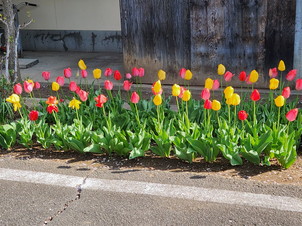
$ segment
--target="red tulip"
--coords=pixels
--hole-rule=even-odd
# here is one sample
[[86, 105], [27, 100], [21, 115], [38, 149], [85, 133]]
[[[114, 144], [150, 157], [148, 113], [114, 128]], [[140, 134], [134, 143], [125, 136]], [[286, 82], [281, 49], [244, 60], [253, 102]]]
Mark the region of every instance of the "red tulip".
[[139, 69], [135, 67], [133, 68], [132, 69], [132, 76], [136, 77], [139, 76]]
[[242, 110], [238, 112], [238, 119], [241, 120], [246, 120], [248, 116], [247, 112], [243, 110]]
[[296, 90], [302, 90], [302, 79], [297, 79], [296, 82]]
[[129, 73], [126, 73], [126, 77], [125, 75], [126, 79], [131, 79], [132, 77], [133, 76]]
[[184, 79], [186, 71], [186, 69], [185, 68], [181, 68], [179, 72], [180, 77]]
[[260, 94], [258, 90], [256, 89], [254, 89], [253, 92], [252, 92], [250, 97], [252, 101], [256, 101], [260, 100]]
[[212, 101], [211, 101], [208, 99], [206, 99], [204, 104], [204, 108], [207, 109], [212, 109]]
[[245, 71], [241, 71], [239, 75], [239, 80], [244, 82], [245, 80], [246, 82], [246, 78], [247, 76]]
[[58, 107], [55, 105], [49, 105], [47, 108], [47, 112], [50, 114], [54, 112], [58, 112]]
[[69, 87], [70, 91], [75, 92], [76, 91], [78, 86], [77, 86], [76, 82], [72, 81], [71, 81], [69, 85]]
[[15, 94], [20, 95], [22, 94], [23, 88], [22, 90], [22, 85], [19, 83], [18, 83], [14, 85], [13, 89]]
[[298, 114], [298, 108], [294, 108], [296, 109], [293, 109], [287, 112], [286, 117], [288, 121], [292, 121], [296, 120], [296, 118]]
[[34, 89], [40, 89], [41, 87], [40, 83], [38, 82], [34, 82]]
[[139, 95], [135, 92], [133, 92], [130, 99], [132, 103], [137, 104], [138, 103], [140, 99]]
[[79, 96], [82, 102], [83, 100], [83, 102], [86, 101], [88, 99], [88, 95], [89, 93], [83, 90], [80, 90], [78, 93]]
[[43, 76], [44, 80], [48, 81], [50, 78], [50, 72], [47, 71], [43, 71], [42, 74], [42, 78]]
[[269, 77], [274, 78], [278, 76], [278, 70], [275, 66], [275, 68], [269, 69]]
[[210, 97], [210, 90], [206, 88], [204, 88], [201, 93], [200, 95], [203, 100], [208, 100]]
[[64, 76], [65, 78], [69, 78], [73, 75], [72, 74], [71, 68], [68, 68], [64, 69]]
[[287, 75], [286, 76], [286, 80], [291, 81], [293, 81], [295, 79], [297, 72], [297, 71], [298, 70], [294, 69], [290, 71], [289, 71]]
[[131, 88], [132, 83], [130, 81], [126, 80], [125, 80], [123, 84], [123, 88], [125, 91], [129, 91]]
[[107, 80], [105, 80], [104, 85], [105, 89], [108, 90], [112, 90], [113, 88], [113, 83], [111, 81]]
[[143, 77], [145, 73], [145, 72], [144, 68], [140, 68], [138, 69], [139, 71], [139, 77]]
[[96, 102], [96, 106], [99, 107], [103, 107], [103, 104], [107, 102], [107, 97], [102, 94], [94, 98]]
[[109, 76], [111, 76], [113, 72], [111, 68], [106, 68], [104, 74], [104, 75], [108, 77]]
[[64, 102], [64, 99], [61, 98], [59, 101], [60, 101], [60, 103]]
[[234, 75], [235, 74], [230, 73], [232, 72], [227, 71], [224, 75], [225, 82], [226, 80], [227, 82], [230, 81], [231, 81], [231, 80]]
[[218, 80], [214, 80], [213, 83], [212, 90], [217, 90], [220, 86], [220, 84]]
[[86, 78], [88, 76], [88, 72], [85, 70], [81, 70], [81, 74], [82, 78]]
[[29, 120], [34, 121], [36, 121], [37, 120], [39, 115], [38, 111], [33, 110], [33, 112], [32, 110], [29, 114]]
[[117, 70], [115, 70], [114, 73], [114, 79], [117, 80], [117, 81], [122, 79], [122, 77], [121, 73]]
[[65, 82], [65, 80], [63, 76], [59, 76], [56, 78], [56, 82], [61, 86], [63, 86]]
[[23, 86], [24, 84], [24, 91], [27, 93], [29, 93], [33, 91], [34, 84], [30, 82], [26, 81], [25, 80]]
[[289, 97], [291, 93], [290, 87], [285, 87], [282, 92], [282, 96], [286, 99], [289, 98]]

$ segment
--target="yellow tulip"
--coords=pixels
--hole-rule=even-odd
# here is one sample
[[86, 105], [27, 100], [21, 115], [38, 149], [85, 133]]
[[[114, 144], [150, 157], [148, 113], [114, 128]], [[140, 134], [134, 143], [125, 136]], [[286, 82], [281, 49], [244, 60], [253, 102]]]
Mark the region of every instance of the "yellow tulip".
[[60, 85], [56, 82], [52, 82], [52, 90], [54, 91], [58, 91], [60, 89]]
[[272, 90], [274, 90], [278, 88], [279, 84], [279, 80], [274, 78], [273, 78], [271, 79], [270, 80], [269, 89]]
[[191, 98], [191, 92], [189, 90], [185, 90], [183, 94], [182, 100], [185, 101], [189, 101]]
[[30, 83], [34, 84], [34, 81], [30, 79], [28, 79], [27, 82]]
[[231, 104], [235, 106], [239, 105], [241, 101], [241, 100], [240, 96], [236, 93], [234, 93], [231, 98], [230, 98], [232, 103]]
[[191, 80], [193, 75], [191, 71], [190, 70], [186, 70], [184, 79], [187, 80]]
[[80, 107], [81, 101], [78, 100], [74, 98], [69, 102], [69, 107], [73, 109], [77, 109], [77, 111]]
[[274, 102], [275, 100], [275, 105], [278, 107], [282, 107], [283, 106], [285, 102], [285, 98], [281, 95], [280, 95], [276, 98], [275, 98]]
[[78, 65], [78, 67], [82, 70], [86, 70], [87, 68], [87, 67], [83, 60], [81, 60], [83, 59], [79, 60]]
[[159, 93], [161, 90], [161, 83], [159, 79], [157, 82], [155, 82], [153, 89], [155, 93]]
[[221, 109], [221, 103], [217, 100], [213, 100], [212, 103], [212, 110], [217, 111]]
[[228, 105], [232, 105], [233, 99], [232, 101], [232, 97], [231, 97], [227, 99], [226, 100], [226, 104]]
[[250, 74], [249, 82], [250, 81], [252, 83], [254, 83], [258, 81], [259, 75], [257, 71], [255, 70], [253, 70]]
[[278, 70], [281, 71], [285, 71], [286, 67], [285, 68], [285, 64], [283, 60], [280, 60], [279, 64], [278, 65]]
[[175, 96], [179, 96], [179, 95], [181, 91], [180, 86], [176, 84], [175, 83], [172, 87], [172, 95]]
[[14, 110], [15, 111], [17, 111], [20, 107], [21, 109], [20, 98], [17, 94], [13, 94], [7, 98], [6, 101], [13, 104]]
[[218, 75], [224, 75], [226, 70], [225, 66], [223, 64], [219, 64], [217, 70]]
[[158, 76], [159, 80], [165, 80], [166, 78], [166, 72], [162, 70], [159, 70], [158, 72]]
[[153, 99], [153, 103], [157, 106], [162, 104], [162, 98], [161, 94], [156, 94], [158, 95], [155, 95]]
[[21, 106], [20, 102], [16, 102], [18, 103], [13, 103], [14, 112], [15, 111], [16, 111], [21, 108]]
[[93, 72], [93, 77], [96, 79], [100, 79], [101, 77], [102, 71], [99, 69], [94, 69]]
[[214, 82], [211, 78], [207, 78], [205, 81], [205, 88], [209, 89], [210, 91], [213, 87], [213, 84]]
[[225, 88], [224, 91], [225, 98], [228, 99], [233, 95], [234, 91], [233, 87], [231, 86], [229, 86]]

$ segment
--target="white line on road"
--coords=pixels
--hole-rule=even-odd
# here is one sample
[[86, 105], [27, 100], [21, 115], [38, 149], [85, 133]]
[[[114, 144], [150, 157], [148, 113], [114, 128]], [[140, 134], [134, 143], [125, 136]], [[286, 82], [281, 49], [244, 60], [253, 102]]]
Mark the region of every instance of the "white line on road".
[[[180, 198], [199, 201], [208, 202], [243, 205], [289, 211], [298, 212], [302, 212], [302, 201], [301, 199], [284, 196], [276, 196], [264, 194], [259, 194], [218, 189], [213, 189], [198, 187], [155, 183], [121, 180], [112, 180], [106, 179], [88, 178], [82, 187], [83, 189], [98, 190], [114, 192], [149, 195], [173, 198]], [[83, 177], [49, 173], [19, 170], [0, 168], [0, 179], [4, 180], [13, 181], [35, 183], [49, 185], [68, 187], [75, 187], [83, 182]]]

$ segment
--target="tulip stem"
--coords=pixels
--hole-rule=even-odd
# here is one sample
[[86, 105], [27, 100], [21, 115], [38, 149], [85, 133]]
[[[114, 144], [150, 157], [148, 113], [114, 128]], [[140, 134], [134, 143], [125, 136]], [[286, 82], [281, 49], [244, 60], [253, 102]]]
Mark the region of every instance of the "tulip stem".
[[254, 127], [256, 124], [256, 104], [254, 100], [253, 103], [253, 115], [254, 123]]
[[230, 105], [228, 103], [228, 122], [230, 125], [230, 116], [231, 118], [230, 113]]
[[237, 112], [236, 111], [236, 104], [234, 107], [234, 125], [236, 125]]
[[176, 100], [178, 111], [179, 116], [180, 115], [180, 111], [178, 98], [176, 95]]
[[216, 111], [216, 115], [219, 127], [220, 127], [220, 121], [218, 113], [218, 111]]
[[160, 130], [159, 133], [161, 133], [161, 129], [160, 118], [159, 105], [157, 105], [157, 114], [158, 122], [158, 126]]
[[278, 115], [277, 128], [279, 131], [280, 119], [280, 108], [282, 107], [278, 107]]
[[288, 122], [287, 135], [289, 135], [290, 122], [292, 121], [290, 121]]
[[140, 124], [139, 114], [138, 111], [137, 104], [133, 104], [135, 105], [136, 112], [136, 116], [138, 123], [139, 126]]
[[105, 110], [105, 107], [104, 106], [102, 107], [103, 111], [104, 117], [106, 121], [107, 126], [109, 131], [111, 131], [111, 127], [108, 120]]

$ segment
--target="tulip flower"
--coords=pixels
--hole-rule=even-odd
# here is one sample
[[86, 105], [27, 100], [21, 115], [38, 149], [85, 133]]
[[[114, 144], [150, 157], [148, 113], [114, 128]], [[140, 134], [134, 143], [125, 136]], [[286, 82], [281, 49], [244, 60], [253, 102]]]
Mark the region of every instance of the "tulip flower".
[[46, 104], [51, 105], [57, 105], [58, 103], [58, 101], [56, 97], [52, 96], [49, 96], [51, 97], [48, 97], [47, 101], [45, 101]]
[[211, 78], [207, 78], [205, 81], [205, 88], [209, 89], [210, 91], [213, 87], [213, 84], [214, 82]]
[[106, 77], [111, 76], [113, 72], [111, 68], [106, 68], [104, 74]]
[[125, 77], [127, 78], [125, 79], [131, 79], [132, 77], [133, 76], [129, 73], [126, 73]]
[[201, 95], [200, 93], [201, 99], [206, 100], [208, 100], [210, 97], [210, 90], [208, 88], [204, 88], [201, 93]]
[[114, 73], [114, 78], [117, 82], [118, 81], [122, 79], [122, 77], [121, 73], [117, 70], [115, 70]]
[[246, 111], [242, 110], [238, 112], [238, 119], [242, 121], [246, 120], [248, 117], [248, 115]]
[[23, 88], [22, 90], [22, 85], [19, 83], [18, 83], [14, 85], [13, 89], [15, 94], [20, 95], [22, 94]]
[[137, 104], [138, 103], [140, 99], [139, 95], [135, 92], [133, 92], [131, 96], [130, 101], [135, 104]]
[[280, 108], [281, 107], [283, 106], [285, 102], [285, 98], [281, 95], [280, 95], [276, 98], [275, 98], [274, 102], [275, 100], [275, 105]]
[[218, 80], [214, 80], [213, 83], [212, 90], [217, 90], [220, 86], [220, 84]]
[[86, 70], [87, 68], [87, 67], [83, 60], [81, 60], [83, 59], [79, 60], [78, 65], [78, 67], [82, 70]]
[[217, 100], [213, 100], [212, 103], [212, 110], [217, 111], [221, 109], [221, 103]]
[[179, 96], [179, 95], [181, 91], [180, 86], [176, 84], [175, 83], [172, 87], [172, 96], [176, 96], [175, 97]]
[[225, 98], [228, 99], [233, 95], [234, 91], [233, 87], [231, 86], [229, 86], [225, 88], [224, 91]]
[[294, 108], [296, 109], [293, 109], [287, 112], [286, 116], [287, 120], [291, 122], [292, 121], [296, 120], [298, 113], [298, 108]]
[[48, 81], [50, 78], [50, 72], [47, 71], [43, 71], [42, 74], [42, 78], [43, 76], [44, 80]]
[[100, 79], [101, 77], [102, 72], [101, 69], [99, 69], [97, 68], [93, 70], [93, 75], [94, 79]]
[[54, 91], [58, 91], [60, 89], [60, 85], [56, 82], [52, 82], [52, 90]]
[[96, 106], [99, 107], [103, 107], [103, 104], [107, 102], [108, 98], [107, 100], [107, 97], [102, 94], [94, 98], [95, 102], [96, 100]]
[[153, 86], [153, 89], [155, 93], [159, 93], [161, 90], [162, 89], [160, 80], [159, 80], [155, 82]]
[[66, 68], [66, 70], [65, 68], [63, 72], [64, 74], [65, 79], [66, 78], [70, 78], [72, 76], [72, 72], [71, 68]]
[[139, 75], [137, 76], [142, 77], [143, 77], [145, 73], [145, 72], [144, 68], [140, 68], [138, 69], [139, 71]]
[[153, 99], [153, 103], [157, 106], [161, 105], [162, 103], [162, 98], [161, 94], [156, 94]]
[[206, 99], [204, 103], [204, 108], [207, 109], [212, 109], [212, 101], [211, 101], [208, 99]]
[[34, 121], [36, 121], [37, 120], [39, 115], [38, 111], [34, 110], [33, 110], [29, 113], [28, 117], [29, 115], [29, 120]]
[[34, 89], [40, 89], [41, 88], [41, 84], [38, 82], [34, 82]]
[[107, 80], [104, 81], [104, 86], [106, 90], [112, 90], [113, 88], [113, 83], [111, 81]]
[[81, 101], [78, 100], [74, 98], [69, 102], [68, 108], [69, 106], [70, 108], [78, 110], [80, 107]]
[[83, 101], [83, 102], [87, 100], [88, 99], [88, 95], [89, 93], [83, 90], [80, 90], [78, 93], [79, 96], [81, 101]]
[[46, 109], [49, 114], [52, 114], [54, 112], [58, 112], [58, 107], [55, 105], [48, 105], [47, 109]]
[[270, 80], [269, 89], [272, 90], [274, 90], [278, 88], [279, 84], [279, 80], [274, 78], [273, 78], [271, 79]]
[[256, 101], [260, 100], [260, 94], [258, 90], [256, 89], [254, 89], [253, 92], [252, 92], [250, 97], [252, 101]]
[[217, 70], [218, 75], [224, 75], [226, 70], [225, 66], [223, 64], [219, 64]]
[[158, 79], [161, 80], [165, 80], [166, 78], [166, 72], [162, 70], [159, 70], [158, 73]]
[[69, 85], [69, 90], [73, 92], [75, 92], [77, 90], [77, 86], [76, 82], [72, 81], [71, 81]]
[[235, 93], [230, 97], [232, 98], [228, 98], [231, 100], [231, 105], [236, 106], [240, 104], [241, 100], [240, 96], [236, 93]]
[[131, 88], [132, 84], [129, 80], [125, 80], [123, 84], [123, 88], [125, 91], [129, 91]]
[[191, 92], [189, 90], [185, 90], [183, 94], [182, 100], [187, 102], [188, 101], [191, 99]]
[[289, 71], [287, 75], [286, 76], [286, 80], [291, 81], [293, 81], [295, 79], [297, 72], [297, 71], [298, 70], [294, 69], [290, 71]]
[[24, 84], [24, 91], [27, 93], [29, 93], [33, 91], [34, 83], [26, 81], [25, 80], [23, 86]]
[[186, 70], [184, 78], [186, 80], [191, 80], [193, 75], [191, 71], [190, 70]]
[[234, 75], [235, 74], [230, 73], [232, 72], [227, 71], [224, 75], [224, 78], [226, 82], [232, 81], [231, 80]]
[[56, 81], [60, 86], [64, 86], [65, 81], [64, 77], [60, 76], [59, 75], [56, 79]]
[[246, 78], [245, 82], [247, 83], [245, 84], [251, 85], [253, 83], [251, 82], [250, 81], [250, 76], [249, 74]]
[[185, 77], [186, 69], [185, 68], [181, 68], [179, 72], [180, 77], [184, 79]]
[[188, 90], [182, 86], [180, 86], [180, 93], [178, 97], [181, 98], [183, 97], [184, 91]]
[[88, 72], [85, 70], [81, 70], [81, 74], [82, 78], [86, 78], [88, 76]]
[[81, 92], [81, 87], [79, 86], [77, 86], [75, 92], [78, 96], [79, 94], [80, 90]]
[[136, 77], [139, 76], [139, 72], [138, 68], [134, 67], [133, 69], [132, 67], [132, 76]]
[[286, 99], [288, 99], [290, 96], [291, 92], [290, 87], [285, 87], [282, 92], [282, 96]]
[[281, 71], [285, 71], [286, 67], [285, 68], [285, 64], [283, 60], [280, 60], [279, 64], [278, 65], [278, 70]]
[[276, 67], [274, 68], [269, 69], [269, 77], [274, 78], [278, 76], [278, 71]]
[[296, 87], [295, 85], [296, 90], [302, 90], [302, 79], [297, 79], [296, 82]]
[[17, 94], [13, 94], [7, 98], [6, 97], [6, 101], [13, 104], [14, 110], [15, 111], [16, 111], [21, 108], [20, 99], [20, 98]]
[[254, 83], [258, 81], [259, 75], [257, 71], [255, 70], [253, 70], [250, 74], [249, 82], [250, 81], [252, 83]]
[[246, 78], [247, 76], [245, 71], [241, 71], [238, 77], [239, 77], [239, 80], [244, 82], [245, 80], [246, 82]]

